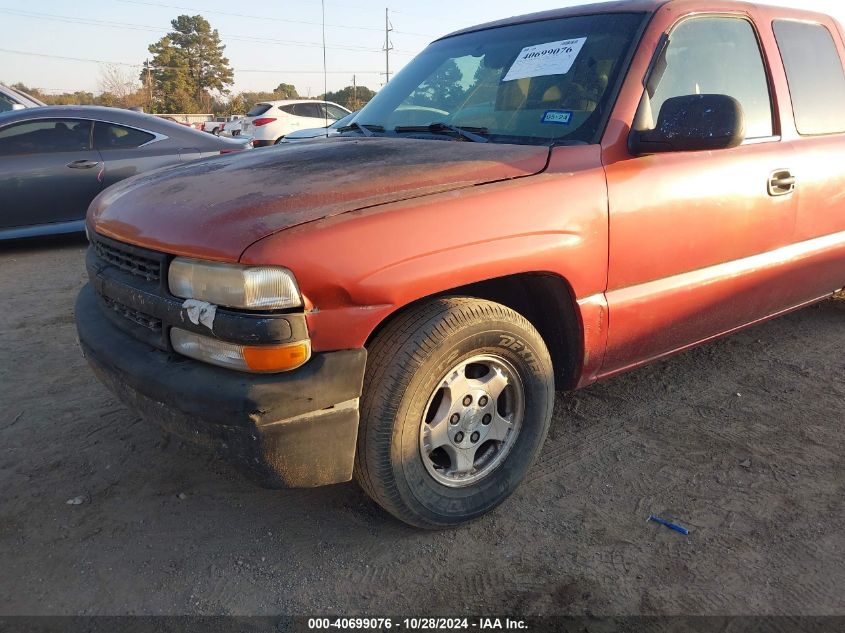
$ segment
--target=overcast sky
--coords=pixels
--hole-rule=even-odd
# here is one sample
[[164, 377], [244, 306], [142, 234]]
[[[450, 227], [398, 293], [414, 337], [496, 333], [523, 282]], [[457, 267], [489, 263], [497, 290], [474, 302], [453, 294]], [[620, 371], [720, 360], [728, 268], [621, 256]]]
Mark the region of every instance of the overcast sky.
[[[83, 90], [98, 92], [101, 62], [123, 63], [133, 74], [148, 55], [147, 46], [168, 32], [170, 20], [182, 13], [203, 14], [220, 33], [235, 74], [234, 91], [268, 90], [283, 82], [294, 84], [303, 96], [322, 94], [321, 0], [267, 0], [248, 2], [225, 0], [42, 0], [32, 5], [15, 0], [0, 0], [0, 20], [3, 35], [0, 39], [0, 83], [22, 82], [52, 92]], [[586, 3], [578, 0], [388, 0], [392, 33], [391, 71], [397, 70], [436, 37], [463, 27], [512, 15]], [[351, 84], [354, 73], [359, 84], [377, 88], [384, 82], [385, 55], [381, 50], [384, 43], [385, 0], [326, 0], [326, 29], [329, 91]], [[841, 0], [772, 0], [768, 3], [825, 11], [845, 23], [845, 3]]]

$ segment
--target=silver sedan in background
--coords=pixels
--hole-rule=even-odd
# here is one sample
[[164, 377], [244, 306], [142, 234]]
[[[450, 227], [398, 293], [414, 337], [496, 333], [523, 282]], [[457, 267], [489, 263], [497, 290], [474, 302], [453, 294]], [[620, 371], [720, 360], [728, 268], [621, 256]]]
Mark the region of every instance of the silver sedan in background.
[[212, 136], [173, 122], [142, 113], [114, 108], [87, 106], [47, 106], [0, 113], [0, 240], [83, 231], [85, 214], [90, 203], [103, 189], [125, 178], [153, 169], [246, 149], [244, 142]]
[[18, 89], [0, 84], [0, 112], [45, 106], [46, 104], [32, 96]]

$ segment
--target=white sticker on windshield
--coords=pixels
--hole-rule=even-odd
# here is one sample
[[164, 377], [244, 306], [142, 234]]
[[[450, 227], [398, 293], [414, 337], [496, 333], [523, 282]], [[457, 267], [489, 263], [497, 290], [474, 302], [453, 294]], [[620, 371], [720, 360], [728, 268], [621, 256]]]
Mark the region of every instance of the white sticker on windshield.
[[508, 81], [526, 78], [553, 75], [560, 75], [568, 73], [588, 38], [584, 37], [541, 44], [523, 48], [502, 81]]

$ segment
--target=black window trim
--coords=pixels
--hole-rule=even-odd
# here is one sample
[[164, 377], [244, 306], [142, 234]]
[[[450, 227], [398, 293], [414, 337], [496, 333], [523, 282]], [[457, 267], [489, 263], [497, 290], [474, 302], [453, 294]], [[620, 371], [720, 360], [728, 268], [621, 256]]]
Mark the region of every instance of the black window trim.
[[[747, 138], [743, 141], [742, 146], [778, 142], [782, 140], [783, 133], [780, 118], [780, 107], [777, 94], [775, 90], [771, 65], [757, 25], [749, 14], [743, 11], [709, 11], [689, 13], [681, 16], [666, 30], [658, 43], [658, 48], [664, 49], [659, 54], [664, 53], [671, 43], [672, 33], [684, 22], [701, 19], [726, 18], [744, 20], [749, 24], [756, 39], [763, 67], [769, 93], [770, 105], [772, 120], [772, 135], [761, 137]], [[646, 91], [651, 75], [654, 71], [654, 63], [650, 63], [642, 80], [643, 90]], [[657, 49], [653, 54], [657, 55]]]
[[798, 125], [795, 115], [795, 108], [792, 93], [792, 89], [789, 83], [789, 79], [786, 69], [786, 63], [783, 57], [783, 52], [774, 29], [776, 22], [792, 22], [822, 27], [826, 30], [834, 45], [840, 65], [843, 69], [843, 74], [845, 74], [845, 65], [843, 65], [843, 59], [837, 45], [837, 40], [829, 25], [813, 20], [788, 17], [777, 17], [772, 20], [771, 24], [772, 34], [784, 72], [786, 80], [792, 117], [795, 130], [799, 137], [804, 138], [818, 138], [840, 136], [845, 135], [845, 131], [829, 132], [811, 134], [803, 133], [798, 129]]

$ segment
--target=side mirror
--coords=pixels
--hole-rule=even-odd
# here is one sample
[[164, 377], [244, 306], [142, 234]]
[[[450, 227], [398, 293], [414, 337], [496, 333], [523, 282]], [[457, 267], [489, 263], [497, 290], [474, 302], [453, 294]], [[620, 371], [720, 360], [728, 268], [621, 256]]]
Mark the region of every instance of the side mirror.
[[27, 109], [25, 108], [27, 107], [22, 104], [16, 103], [12, 105], [12, 110], [15, 111], [22, 110]]
[[668, 152], [717, 150], [732, 148], [741, 144], [745, 138], [745, 127], [742, 107], [736, 99], [726, 95], [709, 94], [674, 97], [666, 100], [660, 111], [655, 129], [638, 132], [632, 132], [629, 143], [632, 153], [638, 155]]

